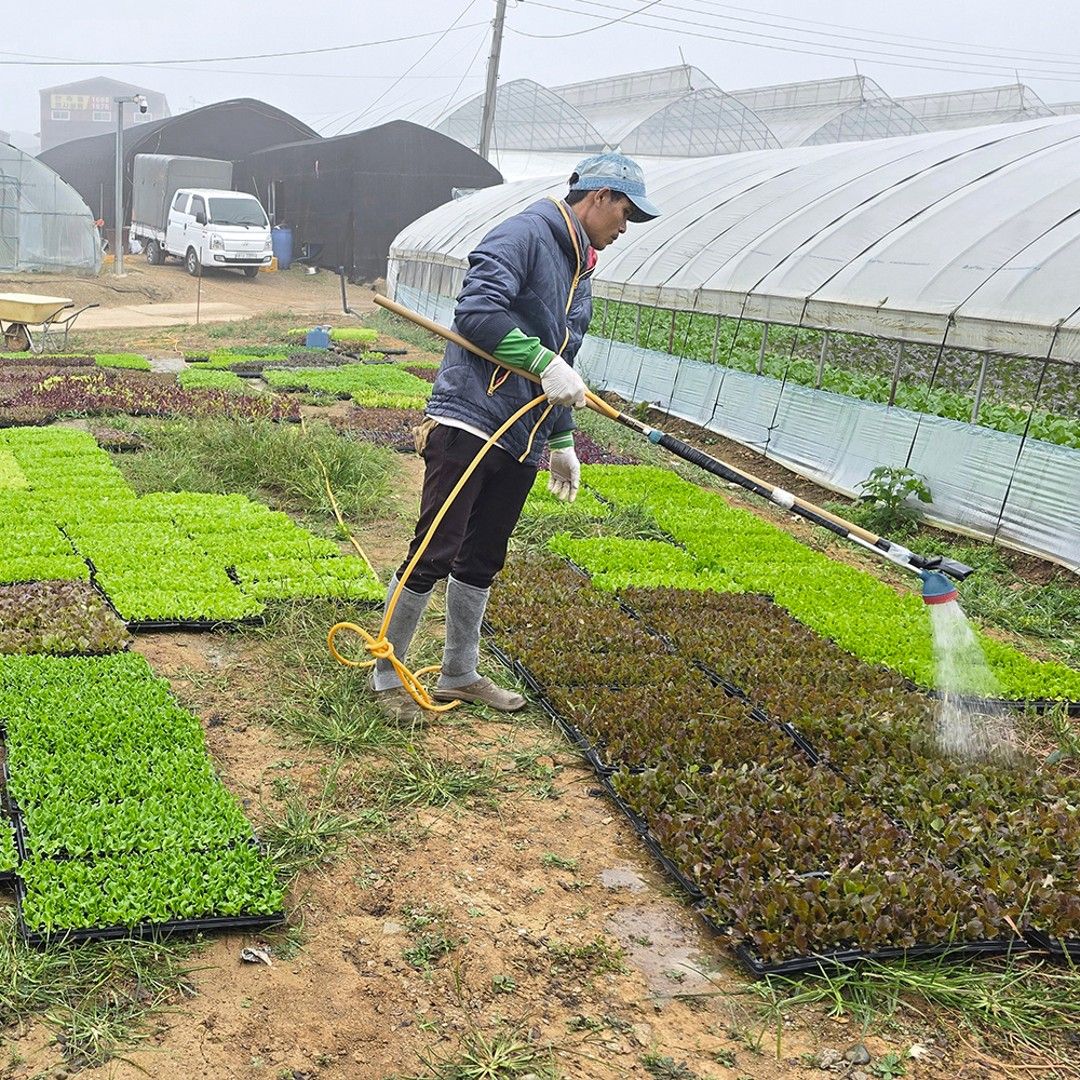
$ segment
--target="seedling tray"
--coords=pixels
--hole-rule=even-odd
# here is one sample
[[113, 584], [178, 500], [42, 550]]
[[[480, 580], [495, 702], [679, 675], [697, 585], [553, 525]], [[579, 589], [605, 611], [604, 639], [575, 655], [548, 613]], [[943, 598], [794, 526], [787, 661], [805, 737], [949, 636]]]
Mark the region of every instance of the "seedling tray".
[[27, 945], [36, 948], [45, 948], [58, 945], [75, 945], [98, 941], [136, 940], [159, 940], [167, 937], [184, 935], [188, 936], [219, 932], [256, 932], [281, 925], [287, 920], [284, 912], [263, 916], [210, 916], [199, 918], [137, 923], [133, 926], [92, 927], [44, 932], [31, 930], [24, 921], [22, 911], [25, 890], [20, 879], [16, 878], [17, 921], [21, 936]]
[[1028, 942], [1034, 947], [1049, 954], [1051, 958], [1057, 961], [1071, 964], [1080, 963], [1080, 939], [1059, 939], [1042, 931], [1028, 930], [1025, 935]]
[[265, 625], [265, 616], [259, 615], [239, 619], [223, 620], [133, 620], [126, 623], [128, 630], [132, 632], [176, 631], [190, 631], [203, 632]]
[[971, 961], [1002, 956], [1014, 955], [1030, 951], [1032, 947], [1023, 939], [1008, 939], [955, 943], [940, 945], [917, 945], [907, 948], [886, 948], [874, 950], [851, 949], [798, 957], [775, 963], [767, 963], [755, 954], [751, 946], [744, 942], [735, 946], [736, 957], [746, 972], [756, 978], [772, 975], [797, 975], [813, 971], [821, 971], [853, 966], [867, 962], [888, 963], [898, 961], [947, 959], [951, 961]]
[[652, 835], [646, 821], [625, 802], [617, 792], [608, 776], [600, 775], [598, 778], [605, 793], [628, 821], [631, 827], [652, 856], [665, 872], [686, 894], [692, 904], [698, 904], [705, 898], [697, 885], [679, 869], [677, 865], [664, 853], [660, 845]]

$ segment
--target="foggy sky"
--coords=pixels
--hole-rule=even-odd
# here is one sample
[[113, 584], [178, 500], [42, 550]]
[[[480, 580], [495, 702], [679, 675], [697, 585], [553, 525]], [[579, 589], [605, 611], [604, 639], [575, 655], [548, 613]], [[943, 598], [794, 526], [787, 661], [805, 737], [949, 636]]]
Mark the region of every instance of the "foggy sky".
[[[719, 86], [730, 89], [853, 73], [853, 60], [781, 52], [780, 45], [860, 56], [857, 67], [895, 96], [1015, 82], [1012, 69], [1047, 102], [1080, 99], [1080, 5], [1073, 0], [1039, 0], [1023, 5], [1011, 0], [750, 0], [744, 5], [707, 0], [662, 0], [637, 18], [644, 22], [656, 16], [689, 23], [670, 32], [623, 23], [576, 36], [542, 40], [517, 33], [564, 34], [596, 26], [597, 19], [540, 6], [541, 0], [510, 0], [500, 79], [528, 76], [548, 85], [680, 63], [680, 57], [704, 70]], [[392, 82], [432, 46], [436, 38], [314, 56], [157, 68], [122, 65], [98, 69], [70, 63], [52, 67], [0, 67], [0, 130], [38, 131], [38, 89], [101, 74], [165, 92], [174, 114], [202, 104], [240, 96], [260, 98], [299, 117], [324, 134], [356, 130], [395, 116], [425, 120], [482, 90], [494, 0], [474, 0], [459, 24], [397, 87]], [[186, 0], [181, 4], [155, 0], [55, 1], [45, 4], [0, 0], [0, 11], [7, 11], [0, 61], [31, 54], [68, 59], [128, 60], [200, 57], [271, 52], [340, 45], [443, 29], [465, 10], [466, 0]], [[718, 25], [724, 15], [767, 21], [770, 15], [811, 21], [782, 29], [742, 23], [744, 31], [796, 38], [795, 27], [853, 35], [861, 31], [930, 39], [954, 53], [938, 53], [937, 71], [898, 65], [934, 62], [907, 57], [894, 65], [868, 51], [906, 52], [898, 47], [813, 36], [814, 45], [772, 41], [762, 48], [736, 42]], [[544, 4], [611, 18], [648, 0], [602, 0], [606, 7], [580, 5], [577, 0], [543, 0]], [[996, 50], [997, 60], [967, 59], [964, 49]], [[959, 71], [964, 61], [986, 72]]]

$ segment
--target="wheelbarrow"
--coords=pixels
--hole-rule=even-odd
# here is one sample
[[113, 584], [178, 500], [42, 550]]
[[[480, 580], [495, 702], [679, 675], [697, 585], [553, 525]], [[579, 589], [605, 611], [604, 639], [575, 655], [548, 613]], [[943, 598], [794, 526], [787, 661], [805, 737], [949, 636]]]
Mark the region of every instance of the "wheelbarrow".
[[9, 351], [32, 351], [39, 354], [51, 347], [60, 351], [66, 350], [70, 331], [78, 316], [87, 309], [98, 307], [98, 303], [90, 303], [73, 311], [76, 302], [68, 298], [16, 293], [0, 293], [0, 328], [3, 332], [4, 348]]

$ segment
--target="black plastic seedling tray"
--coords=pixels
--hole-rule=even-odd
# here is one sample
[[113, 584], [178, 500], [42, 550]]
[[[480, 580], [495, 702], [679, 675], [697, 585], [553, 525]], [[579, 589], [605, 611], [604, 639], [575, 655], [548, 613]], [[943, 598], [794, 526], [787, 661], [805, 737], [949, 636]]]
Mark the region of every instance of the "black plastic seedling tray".
[[106, 591], [98, 582], [96, 567], [90, 559], [86, 559], [90, 572], [90, 582], [93, 587], [102, 597], [109, 608], [126, 626], [130, 632], [181, 631], [208, 632], [216, 630], [225, 630], [242, 627], [255, 627], [265, 625], [265, 616], [260, 614], [236, 619], [212, 620], [154, 619], [138, 620], [129, 620], [118, 610]]
[[1056, 961], [1072, 964], [1080, 963], [1080, 939], [1059, 939], [1042, 931], [1030, 930], [1025, 933], [1026, 939], [1033, 947], [1046, 952]]
[[1030, 952], [1031, 945], [1024, 939], [1008, 939], [932, 945], [917, 945], [906, 948], [895, 947], [872, 950], [851, 949], [798, 957], [775, 963], [765, 963], [746, 942], [735, 945], [735, 954], [742, 967], [751, 975], [757, 978], [773, 975], [792, 976], [814, 971], [824, 971], [871, 962], [884, 963], [913, 960], [931, 960], [970, 961]]
[[700, 889], [664, 852], [660, 844], [651, 834], [647, 822], [630, 807], [617, 792], [608, 776], [602, 775], [598, 778], [605, 793], [623, 815], [650, 854], [666, 873], [685, 893], [692, 904], [698, 904], [705, 898]]
[[140, 923], [130, 926], [91, 927], [43, 932], [29, 929], [23, 917], [22, 910], [26, 889], [16, 877], [17, 920], [20, 933], [26, 944], [37, 949], [60, 945], [74, 945], [99, 941], [136, 940], [159, 940], [170, 936], [193, 935], [220, 932], [255, 932], [282, 925], [286, 918], [284, 911], [264, 916], [214, 916]]

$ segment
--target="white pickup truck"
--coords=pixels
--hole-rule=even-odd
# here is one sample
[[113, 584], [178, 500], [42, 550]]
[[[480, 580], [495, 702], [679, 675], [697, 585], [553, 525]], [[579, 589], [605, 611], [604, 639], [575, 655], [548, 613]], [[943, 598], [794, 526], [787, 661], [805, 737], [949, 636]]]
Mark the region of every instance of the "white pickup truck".
[[183, 261], [189, 273], [198, 276], [204, 267], [228, 267], [240, 269], [250, 278], [272, 260], [271, 233], [266, 213], [256, 197], [227, 189], [233, 180], [231, 162], [173, 155], [136, 155], [134, 163], [131, 237], [142, 243], [149, 263], [160, 266], [170, 255]]

